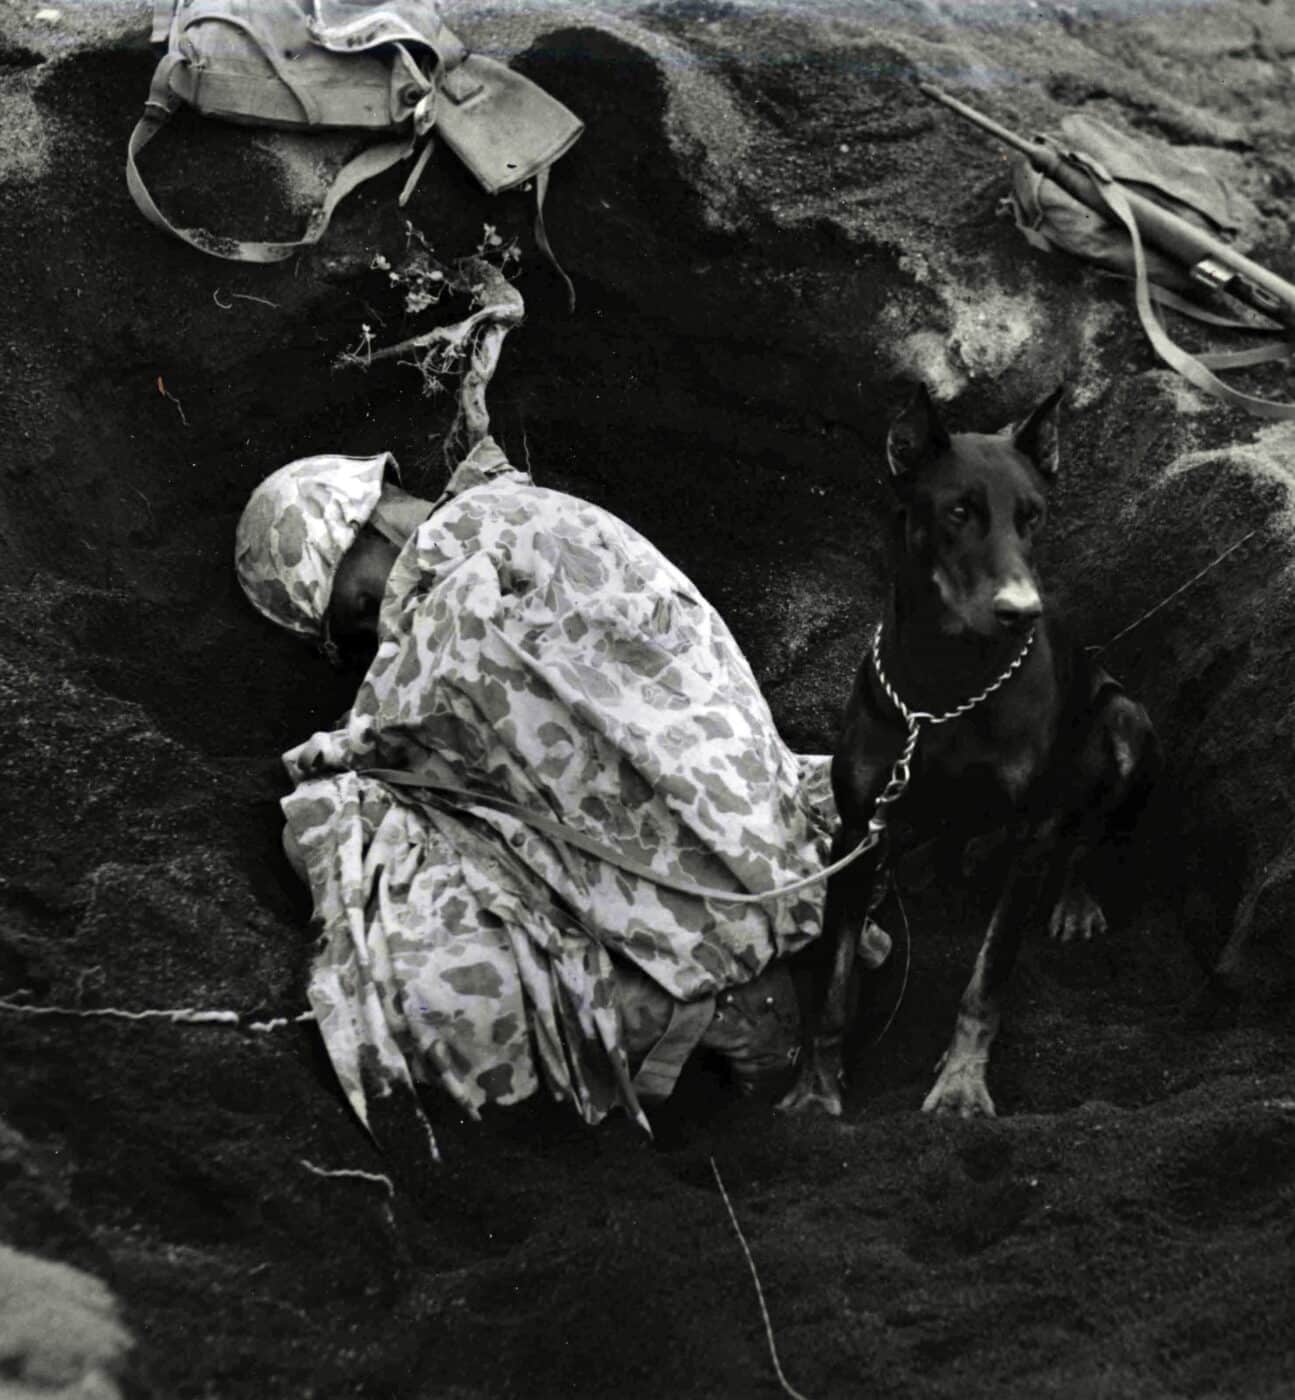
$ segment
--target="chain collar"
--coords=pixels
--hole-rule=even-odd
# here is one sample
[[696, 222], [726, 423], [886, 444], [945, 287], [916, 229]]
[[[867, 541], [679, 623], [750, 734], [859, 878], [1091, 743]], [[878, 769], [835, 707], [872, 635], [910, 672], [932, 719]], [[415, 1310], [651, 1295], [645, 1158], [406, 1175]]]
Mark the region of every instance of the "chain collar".
[[1020, 668], [1032, 648], [1037, 629], [1032, 627], [1014, 658], [1000, 675], [984, 689], [952, 709], [938, 715], [925, 711], [911, 710], [900, 697], [886, 676], [881, 663], [881, 647], [884, 623], [878, 625], [871, 648], [872, 660], [877, 677], [885, 693], [900, 714], [911, 732], [921, 724], [942, 724], [970, 712], [1003, 686]]

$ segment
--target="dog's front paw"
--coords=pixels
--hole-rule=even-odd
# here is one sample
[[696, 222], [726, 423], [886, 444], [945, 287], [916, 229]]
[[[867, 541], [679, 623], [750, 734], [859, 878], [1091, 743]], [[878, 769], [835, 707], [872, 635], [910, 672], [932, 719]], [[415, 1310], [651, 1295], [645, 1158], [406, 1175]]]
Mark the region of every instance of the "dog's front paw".
[[1049, 922], [1049, 937], [1064, 943], [1077, 940], [1090, 941], [1094, 936], [1106, 933], [1107, 925], [1105, 916], [1100, 906], [1083, 883], [1074, 880], [1066, 888], [1052, 911]]
[[822, 1056], [811, 1052], [802, 1063], [795, 1082], [777, 1105], [778, 1111], [792, 1113], [820, 1110], [834, 1117], [841, 1116], [843, 1109], [841, 1088], [842, 1072], [838, 1057]]
[[964, 1117], [996, 1117], [996, 1110], [986, 1084], [986, 1066], [984, 1060], [949, 1055], [944, 1058], [936, 1083], [923, 1102], [923, 1111]]

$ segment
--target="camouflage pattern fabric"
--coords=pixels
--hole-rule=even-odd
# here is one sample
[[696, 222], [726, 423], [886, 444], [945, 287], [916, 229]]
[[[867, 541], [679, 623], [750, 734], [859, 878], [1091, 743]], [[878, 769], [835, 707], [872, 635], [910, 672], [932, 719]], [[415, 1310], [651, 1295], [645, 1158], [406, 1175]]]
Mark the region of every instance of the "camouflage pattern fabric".
[[624, 959], [672, 997], [690, 1002], [748, 982], [820, 932], [821, 887], [749, 907], [681, 895], [554, 842], [512, 816], [482, 807], [452, 809], [364, 776], [364, 769], [398, 767], [519, 802], [667, 875], [736, 891], [766, 891], [822, 868], [833, 823], [827, 758], [797, 758], [782, 742], [747, 663], [724, 623], [685, 577], [629, 526], [587, 502], [533, 485], [486, 438], [465, 461], [433, 514], [411, 536], [392, 569], [379, 622], [379, 647], [347, 719], [284, 755], [295, 789], [282, 805], [307, 869], [323, 937], [309, 992], [329, 1054], [352, 1105], [365, 1118], [366, 1095], [418, 1080], [439, 1083], [466, 1111], [518, 1101], [543, 1084], [593, 1122], [617, 1104], [640, 1113], [630, 1083], [613, 957]]
[[392, 454], [386, 453], [364, 459], [328, 454], [299, 459], [275, 471], [256, 488], [245, 507], [236, 530], [235, 569], [248, 600], [267, 618], [296, 634], [313, 639], [321, 638], [336, 568], [379, 501], [385, 477], [398, 471]]

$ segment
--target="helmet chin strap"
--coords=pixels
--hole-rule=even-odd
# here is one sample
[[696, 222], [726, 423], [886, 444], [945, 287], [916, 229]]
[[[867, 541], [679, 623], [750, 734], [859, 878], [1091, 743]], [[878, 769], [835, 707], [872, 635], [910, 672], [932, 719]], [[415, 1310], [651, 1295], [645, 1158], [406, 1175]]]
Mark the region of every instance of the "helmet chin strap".
[[386, 540], [398, 548], [402, 547], [432, 512], [432, 503], [385, 484], [381, 497], [366, 523]]

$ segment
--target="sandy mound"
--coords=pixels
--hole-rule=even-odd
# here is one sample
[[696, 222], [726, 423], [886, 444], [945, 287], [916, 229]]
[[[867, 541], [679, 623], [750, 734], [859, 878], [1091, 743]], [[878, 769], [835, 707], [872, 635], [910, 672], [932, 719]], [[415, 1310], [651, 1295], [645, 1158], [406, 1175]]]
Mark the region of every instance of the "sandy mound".
[[115, 1374], [132, 1342], [117, 1320], [117, 1302], [99, 1280], [75, 1268], [0, 1246], [0, 1364], [8, 1381], [3, 1392], [9, 1400], [120, 1400]]
[[[1234, 416], [1156, 366], [1118, 285], [1032, 251], [995, 211], [1005, 183], [1002, 152], [912, 91], [923, 71], [1024, 130], [1052, 127], [1071, 108], [1194, 147], [1242, 186], [1257, 256], [1291, 278], [1295, 22], [1279, 4], [821, 4], [709, 4], [456, 10], [458, 28], [537, 78], [586, 118], [589, 133], [554, 175], [548, 228], [580, 296], [574, 317], [548, 268], [528, 252], [521, 277], [530, 321], [511, 338], [491, 401], [501, 441], [545, 482], [581, 493], [626, 517], [685, 567], [732, 622], [795, 745], [827, 749], [877, 600], [883, 427], [908, 378], [925, 376], [961, 427], [998, 425], [1065, 377], [1064, 476], [1046, 568], [1057, 600], [1094, 645], [1114, 638], [1240, 540], [1227, 559], [1108, 648], [1107, 662], [1152, 710], [1172, 767], [1113, 903], [1115, 930], [1097, 952], [1028, 950], [994, 1078], [999, 1123], [938, 1123], [916, 1113], [976, 945], [988, 894], [909, 879], [913, 979], [892, 1031], [858, 1066], [845, 1121], [788, 1124], [696, 1068], [648, 1144], [619, 1122], [594, 1133], [539, 1103], [478, 1127], [433, 1104], [448, 1164], [431, 1179], [412, 1176], [396, 1109], [380, 1156], [346, 1112], [312, 1033], [0, 1015], [0, 1240], [81, 1266], [111, 1282], [140, 1341], [131, 1384], [156, 1396], [752, 1395], [773, 1386], [756, 1304], [706, 1159], [718, 1161], [761, 1268], [788, 1373], [807, 1395], [1279, 1395], [1293, 1386], [1286, 1271], [1295, 1180], [1295, 1105], [1289, 1081], [1295, 847], [1289, 762], [1295, 658], [1291, 484], [1295, 431]], [[344, 708], [347, 688], [319, 659], [273, 636], [238, 596], [229, 563], [233, 526], [252, 483], [279, 463], [313, 451], [395, 452], [416, 482], [439, 483], [444, 413], [407, 369], [333, 370], [366, 324], [387, 341], [415, 331], [371, 253], [404, 248], [396, 173], [346, 203], [321, 251], [274, 270], [216, 263], [152, 233], [125, 196], [121, 159], [151, 73], [145, 4], [56, 7], [56, 22], [0, 3], [0, 235], [6, 271], [0, 435], [0, 690], [3, 694], [0, 993], [89, 1009], [191, 1006], [284, 1016], [299, 1009], [310, 942], [305, 904], [278, 852], [279, 753]], [[339, 148], [279, 144], [182, 120], [148, 152], [148, 170], [176, 215], [250, 236], [291, 234]], [[446, 256], [472, 249], [487, 221], [532, 249], [525, 198], [486, 199], [442, 150], [408, 213]], [[897, 972], [877, 990], [865, 1041], [894, 1001]], [[1282, 394], [1271, 369], [1248, 387]]]

